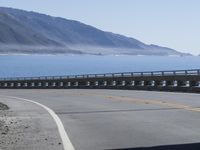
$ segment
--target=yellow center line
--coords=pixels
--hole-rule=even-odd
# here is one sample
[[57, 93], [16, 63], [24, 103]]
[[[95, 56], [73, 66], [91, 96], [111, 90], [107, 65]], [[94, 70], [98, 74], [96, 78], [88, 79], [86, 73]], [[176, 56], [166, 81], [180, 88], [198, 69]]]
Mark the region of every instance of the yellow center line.
[[173, 108], [182, 109], [195, 112], [200, 112], [200, 108], [196, 108], [189, 105], [185, 105], [183, 104], [170, 102], [158, 100], [140, 99], [137, 98], [137, 99], [126, 96], [119, 96], [109, 95], [105, 95], [94, 93], [89, 93], [85, 94], [86, 93], [82, 94], [82, 96], [85, 95], [97, 96], [106, 98], [112, 100], [133, 102], [139, 104], [152, 104], [154, 105], [168, 107]]

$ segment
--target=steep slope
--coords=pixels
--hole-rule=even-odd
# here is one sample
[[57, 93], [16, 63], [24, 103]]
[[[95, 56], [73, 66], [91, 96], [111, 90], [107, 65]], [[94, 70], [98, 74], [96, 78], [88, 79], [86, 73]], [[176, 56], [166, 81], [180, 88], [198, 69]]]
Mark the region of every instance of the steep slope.
[[15, 9], [7, 8], [0, 7], [0, 50], [5, 51], [16, 52], [30, 53], [34, 52], [39, 53], [78, 53], [101, 54], [121, 54], [144, 55], [186, 55], [176, 51], [172, 49], [160, 47], [155, 45], [148, 45], [141, 42], [133, 38], [129, 38], [122, 35], [102, 31], [98, 29], [88, 25], [86, 25], [77, 21], [69, 20], [57, 17], [52, 17], [47, 15]]
[[19, 21], [17, 20], [13, 17], [8, 14], [0, 12], [0, 31], [1, 35], [0, 38], [0, 42], [6, 44], [15, 44], [34, 45], [39, 45], [37, 44], [44, 45], [58, 45], [60, 44], [47, 38], [40, 34], [33, 31], [32, 29], [25, 26]]

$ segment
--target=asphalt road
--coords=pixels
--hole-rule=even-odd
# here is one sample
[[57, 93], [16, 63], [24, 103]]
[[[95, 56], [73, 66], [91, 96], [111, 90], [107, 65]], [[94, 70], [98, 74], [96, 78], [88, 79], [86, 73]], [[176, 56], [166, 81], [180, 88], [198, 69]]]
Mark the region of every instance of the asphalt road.
[[[192, 149], [196, 150], [200, 149], [200, 95], [198, 94], [161, 92], [141, 91], [111, 90], [0, 90], [0, 95], [14, 96], [22, 98], [30, 99], [45, 105], [52, 109], [60, 118], [75, 149], [80, 150], [91, 150], [114, 149], [162, 149], [166, 150], [179, 149], [181, 150], [186, 149]], [[48, 126], [52, 125], [54, 129], [52, 132], [57, 132], [54, 126], [53, 120]], [[5, 98], [3, 103], [6, 103]], [[0, 103], [2, 98], [0, 97]]]

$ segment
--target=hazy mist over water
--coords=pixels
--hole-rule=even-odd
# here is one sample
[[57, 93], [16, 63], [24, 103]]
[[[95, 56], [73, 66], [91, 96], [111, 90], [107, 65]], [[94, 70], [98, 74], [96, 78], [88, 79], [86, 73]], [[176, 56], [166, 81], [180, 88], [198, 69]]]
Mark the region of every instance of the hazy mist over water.
[[195, 69], [200, 68], [200, 57], [180, 57], [176, 56], [172, 57], [158, 56], [97, 56], [83, 55], [85, 56], [77, 55], [72, 56], [70, 55], [0, 55], [0, 67], [1, 69], [0, 73], [0, 77], [9, 77], [42, 76], [67, 75], [83, 74], [96, 73], [101, 73], [124, 72], [147, 71], [182, 69]]

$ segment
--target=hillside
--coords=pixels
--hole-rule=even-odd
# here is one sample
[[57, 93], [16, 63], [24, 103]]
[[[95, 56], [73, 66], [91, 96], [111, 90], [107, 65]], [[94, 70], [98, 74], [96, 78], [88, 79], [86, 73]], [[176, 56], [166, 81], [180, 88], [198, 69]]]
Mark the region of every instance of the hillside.
[[109, 32], [102, 31], [96, 28], [82, 23], [77, 21], [64, 19], [59, 17], [52, 17], [47, 15], [15, 9], [10, 8], [6, 8], [0, 7], [0, 53], [38, 53], [51, 54], [64, 53], [85, 54], [112, 55], [116, 54], [137, 55], [188, 55], [169, 48], [159, 46], [155, 45], [148, 45], [136, 39], [113, 33]]

